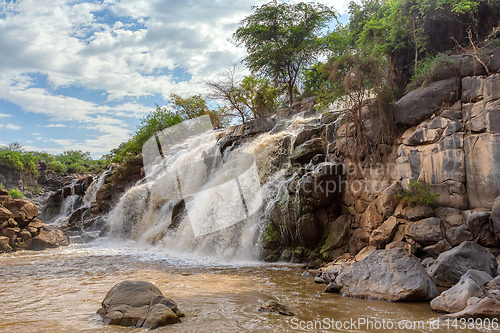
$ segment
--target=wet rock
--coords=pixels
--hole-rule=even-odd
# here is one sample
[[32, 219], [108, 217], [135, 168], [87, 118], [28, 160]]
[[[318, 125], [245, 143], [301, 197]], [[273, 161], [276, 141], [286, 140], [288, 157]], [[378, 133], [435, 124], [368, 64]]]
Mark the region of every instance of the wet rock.
[[429, 274], [438, 286], [450, 287], [459, 282], [461, 276], [466, 273], [469, 269], [473, 269], [485, 272], [491, 276], [495, 276], [498, 265], [494, 256], [489, 250], [476, 243], [477, 242], [468, 241], [454, 248], [439, 255], [435, 262], [428, 269]]
[[432, 299], [439, 294], [435, 285], [418, 259], [403, 249], [393, 249], [389, 250], [376, 250], [364, 259], [344, 267], [335, 281], [340, 287], [340, 293], [347, 296], [356, 297], [381, 299], [391, 301], [423, 301]]
[[322, 138], [317, 138], [308, 141], [297, 147], [295, 149], [290, 158], [290, 159], [293, 164], [297, 163], [298, 164], [306, 164], [317, 154], [323, 153], [324, 148], [325, 144]]
[[106, 295], [102, 303], [102, 307], [97, 312], [102, 317], [105, 324], [127, 326], [133, 326], [153, 329], [160, 326], [177, 323], [183, 315], [179, 310], [176, 303], [172, 300], [164, 297], [162, 293], [156, 286], [151, 283], [143, 281], [124, 281], [115, 285]]
[[349, 234], [350, 216], [348, 215], [342, 215], [330, 224], [326, 229], [326, 239], [324, 244], [320, 252], [325, 252], [337, 249], [347, 244]]
[[0, 253], [8, 252], [12, 251], [12, 247], [9, 244], [9, 238], [4, 236], [0, 236]]
[[443, 237], [441, 229], [441, 221], [439, 218], [431, 217], [420, 221], [408, 224], [406, 230], [406, 235], [416, 241], [420, 243], [425, 245], [429, 245], [434, 244], [440, 241]]
[[464, 310], [467, 306], [468, 300], [472, 297], [477, 297], [482, 298], [486, 296], [486, 291], [482, 286], [492, 280], [491, 276], [484, 272], [475, 270], [469, 270], [461, 277], [458, 283], [451, 288], [445, 291], [439, 296], [431, 301], [430, 305], [433, 310], [441, 312], [452, 313], [458, 312]]
[[303, 277], [319, 277], [321, 275], [321, 271], [314, 269], [307, 269], [309, 270], [305, 270], [302, 274]]
[[294, 313], [286, 306], [275, 301], [272, 300], [267, 302], [263, 306], [258, 309], [259, 312], [265, 312], [276, 313], [287, 316], [294, 316]]
[[339, 293], [341, 288], [335, 281], [331, 281], [333, 282], [328, 283], [327, 287], [325, 288], [324, 292], [329, 293]]
[[369, 244], [376, 247], [377, 249], [384, 248], [393, 238], [398, 228], [399, 223], [396, 217], [393, 216], [388, 219], [379, 227], [373, 231], [370, 237]]
[[337, 264], [335, 264], [329, 266], [322, 270], [320, 278], [327, 283], [329, 283], [335, 280], [342, 268], [342, 266]]
[[497, 244], [497, 240], [495, 235], [492, 230], [492, 227], [490, 223], [490, 213], [486, 209], [480, 208], [476, 208], [478, 209], [464, 211], [463, 214], [465, 222], [475, 241], [481, 245], [487, 247], [495, 247]]
[[297, 184], [298, 191], [304, 204], [316, 208], [320, 208], [334, 201], [339, 199], [341, 192], [340, 186], [342, 181], [341, 177], [343, 173], [343, 165], [329, 162], [324, 162], [317, 165], [312, 171], [308, 172], [302, 177], [300, 179]]
[[446, 102], [453, 102], [457, 100], [458, 96], [458, 82], [455, 78], [451, 79], [434, 82], [423, 88], [414, 90], [412, 91], [396, 102], [394, 111], [396, 123], [408, 126], [413, 126], [419, 123], [426, 118], [431, 116], [434, 112], [435, 108], [440, 106]]

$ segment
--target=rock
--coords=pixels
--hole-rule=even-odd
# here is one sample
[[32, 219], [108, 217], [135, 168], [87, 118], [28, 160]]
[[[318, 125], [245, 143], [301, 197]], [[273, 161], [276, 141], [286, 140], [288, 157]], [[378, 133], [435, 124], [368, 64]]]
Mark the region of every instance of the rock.
[[447, 315], [442, 317], [444, 319], [467, 318], [498, 318], [500, 315], [500, 295], [492, 295], [479, 300], [477, 303], [470, 301], [465, 309], [459, 312], [452, 314]]
[[325, 289], [324, 292], [329, 293], [336, 293], [340, 292], [341, 287], [334, 281], [333, 281], [329, 283]]
[[421, 220], [427, 218], [432, 217], [434, 213], [432, 208], [428, 206], [415, 206], [417, 207], [413, 207], [407, 208], [405, 212], [404, 211], [404, 216], [410, 221], [414, 221]]
[[492, 227], [490, 223], [490, 214], [487, 209], [481, 208], [475, 208], [477, 209], [464, 211], [463, 215], [465, 222], [475, 241], [481, 245], [487, 247], [495, 247], [497, 244], [497, 240], [495, 235], [492, 230]]
[[464, 310], [467, 306], [468, 300], [472, 297], [477, 297], [482, 298], [486, 296], [486, 291], [482, 286], [492, 280], [491, 276], [484, 272], [475, 270], [469, 270], [461, 277], [458, 283], [451, 288], [445, 291], [439, 296], [431, 301], [431, 308], [436, 311], [450, 313], [455, 313]]
[[450, 228], [448, 229], [445, 236], [451, 246], [453, 247], [457, 246], [466, 241], [471, 240], [472, 240], [472, 236], [465, 225], [459, 225], [461, 226]]
[[9, 238], [4, 236], [0, 236], [0, 253], [8, 252], [12, 251], [12, 247], [9, 244]]
[[302, 215], [297, 222], [296, 227], [297, 231], [301, 244], [307, 248], [312, 248], [316, 247], [323, 235], [323, 225], [319, 220], [314, 213], [307, 213]]
[[261, 312], [270, 312], [277, 313], [283, 315], [290, 316], [294, 316], [294, 313], [286, 306], [279, 303], [275, 301], [269, 301], [264, 304], [264, 306], [260, 307], [258, 311]]
[[148, 282], [142, 281], [122, 281], [114, 286], [106, 295], [102, 303], [102, 307], [97, 312], [102, 317], [105, 324], [142, 327], [153, 329], [157, 327], [179, 322], [183, 315], [179, 310], [176, 303], [172, 300], [164, 297], [161, 291], [154, 285]]
[[444, 252], [452, 249], [452, 247], [448, 242], [448, 241], [444, 239], [432, 245], [427, 246], [421, 250], [426, 253], [428, 255], [434, 258], [437, 258], [440, 254]]
[[398, 195], [402, 190], [402, 185], [398, 182], [385, 189], [375, 201], [375, 205], [379, 214], [381, 214], [384, 218], [388, 218], [394, 213], [396, 206], [398, 202], [397, 197], [398, 199]]
[[65, 246], [70, 245], [67, 238], [59, 227], [53, 226], [49, 226], [45, 225], [40, 231], [38, 235], [32, 238], [32, 246], [33, 250], [43, 250], [49, 248], [56, 248], [60, 246]]
[[369, 255], [377, 250], [375, 246], [368, 246], [364, 248], [355, 256], [354, 260], [357, 261], [355, 262], [361, 261], [367, 257]]
[[10, 246], [14, 247], [14, 241], [16, 236], [21, 230], [21, 229], [16, 227], [14, 228], [6, 228], [2, 230], [2, 235], [9, 238], [10, 241], [9, 242]]
[[326, 267], [321, 273], [321, 274], [320, 278], [327, 283], [334, 281], [341, 270], [343, 266], [336, 264]]
[[320, 271], [316, 269], [308, 269], [304, 271], [302, 275], [304, 277], [319, 277], [321, 275], [321, 271]]
[[408, 126], [413, 126], [419, 123], [426, 118], [430, 117], [434, 112], [435, 108], [440, 107], [443, 103], [456, 101], [458, 97], [458, 83], [456, 79], [451, 79], [434, 82], [423, 88], [414, 90], [407, 94], [398, 101], [396, 102], [394, 111], [396, 123]]
[[349, 228], [351, 216], [347, 215], [342, 215], [339, 217], [326, 228], [326, 235], [327, 237], [323, 246], [321, 249], [321, 252], [325, 252], [333, 250], [342, 247], [347, 244], [349, 233]]
[[485, 285], [485, 289], [490, 290], [500, 290], [500, 276], [497, 276], [497, 277], [490, 281]]
[[324, 142], [322, 138], [317, 138], [308, 141], [297, 147], [296, 147], [294, 151], [290, 157], [291, 163], [304, 164], [308, 163], [316, 154], [323, 153], [324, 147]]
[[427, 245], [435, 244], [444, 238], [441, 229], [441, 221], [439, 218], [431, 217], [420, 221], [408, 224], [406, 230], [406, 235], [416, 241], [422, 244]]
[[384, 248], [393, 238], [398, 228], [399, 223], [396, 217], [391, 216], [379, 227], [373, 231], [370, 237], [369, 244], [376, 247], [377, 249]]
[[454, 248], [439, 255], [435, 262], [427, 270], [437, 286], [451, 287], [459, 281], [461, 276], [466, 273], [469, 269], [473, 269], [485, 272], [491, 276], [495, 276], [498, 265], [495, 258], [491, 252], [475, 242], [468, 241]]
[[381, 299], [391, 301], [421, 301], [433, 299], [439, 294], [438, 290], [422, 265], [416, 257], [408, 253], [403, 249], [379, 250], [375, 251], [365, 258], [365, 259], [344, 267], [335, 281], [340, 287], [340, 293], [347, 296], [356, 297]]
[[322, 162], [316, 166], [313, 170], [301, 177], [297, 184], [298, 192], [301, 195], [302, 203], [310, 206], [314, 208], [321, 208], [335, 200], [339, 200], [341, 193], [340, 185], [342, 181], [341, 177], [343, 173], [343, 165], [329, 162]]
[[409, 244], [405, 242], [401, 241], [397, 241], [390, 243], [386, 245], [385, 249], [392, 249], [399, 248], [406, 249]]
[[500, 240], [500, 196], [498, 197], [497, 197], [492, 207], [491, 212], [492, 225], [493, 231], [498, 239]]
[[3, 203], [3, 206], [13, 213], [14, 219], [18, 222], [20, 227], [23, 228], [34, 218], [38, 215], [38, 207], [29, 201], [20, 199], [14, 199]]
[[462, 102], [466, 103], [477, 102], [483, 98], [484, 82], [484, 76], [473, 76], [471, 77], [466, 77], [462, 79]]
[[435, 213], [435, 216], [439, 218], [444, 222], [446, 226], [450, 227], [451, 226], [459, 226], [464, 224], [464, 220], [462, 215], [462, 211], [458, 209], [447, 207], [446, 207], [438, 209]]
[[13, 214], [6, 208], [0, 205], [0, 222], [7, 221], [11, 218], [13, 218]]
[[308, 125], [298, 133], [295, 139], [294, 144], [294, 148], [301, 145], [302, 144], [311, 139], [318, 138], [320, 137], [326, 126], [322, 125]]

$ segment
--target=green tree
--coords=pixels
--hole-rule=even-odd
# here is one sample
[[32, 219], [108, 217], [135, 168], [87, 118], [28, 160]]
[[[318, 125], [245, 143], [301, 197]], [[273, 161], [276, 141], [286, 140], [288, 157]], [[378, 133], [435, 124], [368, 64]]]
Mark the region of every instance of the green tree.
[[315, 61], [319, 55], [326, 51], [326, 44], [324, 38], [319, 37], [329, 21], [335, 18], [335, 14], [329, 7], [319, 4], [315, 5], [302, 2], [295, 4], [284, 2], [273, 1], [259, 7], [253, 7], [254, 13], [242, 20], [239, 27], [234, 34], [235, 39], [246, 47], [248, 55], [244, 60], [245, 63], [252, 72], [260, 74], [273, 80], [275, 86], [285, 85], [290, 105], [294, 102], [296, 87], [303, 69]]

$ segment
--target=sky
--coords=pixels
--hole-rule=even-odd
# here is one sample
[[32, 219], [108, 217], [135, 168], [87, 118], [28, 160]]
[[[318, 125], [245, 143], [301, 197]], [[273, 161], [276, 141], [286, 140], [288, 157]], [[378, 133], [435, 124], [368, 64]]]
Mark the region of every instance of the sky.
[[[246, 54], [244, 47], [236, 44], [232, 36], [241, 20], [252, 13], [252, 6], [264, 4], [268, 1], [200, 0], [158, 0], [148, 1], [126, 0], [108, 0], [92, 2], [65, 0], [41, 0], [42, 7], [35, 7], [28, 1], [21, 7], [18, 0], [0, 0], [0, 145], [18, 142], [27, 150], [35, 150], [58, 154], [66, 150], [88, 150], [96, 159], [128, 139], [144, 116], [158, 105], [168, 105], [168, 96], [173, 93], [186, 97], [207, 92], [204, 81], [217, 80], [227, 67], [237, 64], [239, 74], [246, 74], [240, 63]], [[319, 0], [315, 2], [334, 6], [345, 21], [348, 0]]]

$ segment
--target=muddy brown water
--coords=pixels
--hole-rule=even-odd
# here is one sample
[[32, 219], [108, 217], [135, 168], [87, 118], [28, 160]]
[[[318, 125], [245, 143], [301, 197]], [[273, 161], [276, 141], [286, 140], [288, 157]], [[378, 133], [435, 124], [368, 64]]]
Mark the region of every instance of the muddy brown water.
[[[145, 329], [104, 325], [96, 313], [107, 291], [118, 282], [125, 280], [145, 280], [156, 284], [166, 296], [174, 299], [186, 316], [177, 324], [157, 329], [153, 332], [451, 332], [499, 332], [494, 329], [487, 330], [457, 329], [453, 324], [441, 322], [439, 329], [431, 326], [440, 315], [431, 310], [428, 303], [394, 303], [382, 301], [355, 299], [322, 292], [325, 286], [313, 284], [313, 279], [300, 276], [303, 271], [299, 265], [279, 264], [266, 264], [255, 262], [236, 262], [230, 263], [207, 259], [172, 256], [152, 248], [140, 248], [134, 245], [106, 246], [100, 245], [72, 245], [68, 247], [37, 252], [26, 251], [0, 255], [0, 332], [147, 332]], [[289, 306], [296, 315], [291, 317], [257, 311], [267, 300], [276, 300]], [[334, 328], [329, 327], [339, 321], [343, 323]]]

